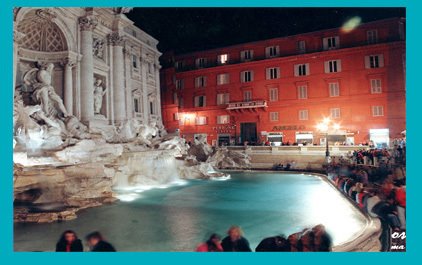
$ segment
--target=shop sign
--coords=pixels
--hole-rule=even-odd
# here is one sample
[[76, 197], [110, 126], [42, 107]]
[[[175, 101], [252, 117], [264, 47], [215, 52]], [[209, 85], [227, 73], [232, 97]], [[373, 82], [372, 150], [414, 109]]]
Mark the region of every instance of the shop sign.
[[283, 125], [281, 126], [274, 126], [272, 130], [275, 131], [292, 130], [303, 130], [307, 128], [303, 125]]

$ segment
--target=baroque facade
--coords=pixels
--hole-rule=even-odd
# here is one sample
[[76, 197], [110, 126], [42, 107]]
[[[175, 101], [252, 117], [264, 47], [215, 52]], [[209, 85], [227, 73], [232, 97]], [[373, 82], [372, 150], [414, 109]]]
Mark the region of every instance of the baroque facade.
[[[159, 58], [161, 54], [157, 49], [158, 41], [137, 27], [124, 15], [130, 8], [14, 8], [14, 88], [23, 95], [23, 102], [30, 105], [31, 98], [24, 98], [34, 90], [34, 86], [30, 86], [32, 78], [40, 82], [41, 74], [45, 80], [49, 80], [52, 90], [45, 94], [45, 101], [50, 96], [50, 101], [57, 109], [64, 108], [63, 116], [75, 117], [90, 129], [95, 128], [120, 126], [128, 120], [136, 120], [140, 123], [147, 124], [153, 123], [162, 125], [161, 116], [159, 82]], [[44, 95], [41, 91], [37, 96], [42, 106]]]

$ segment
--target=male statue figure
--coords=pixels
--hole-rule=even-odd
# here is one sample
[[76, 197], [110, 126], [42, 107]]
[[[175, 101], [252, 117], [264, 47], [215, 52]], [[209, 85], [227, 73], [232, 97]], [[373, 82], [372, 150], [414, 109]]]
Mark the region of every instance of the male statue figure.
[[68, 117], [68, 113], [65, 107], [61, 98], [57, 94], [51, 84], [52, 78], [52, 71], [54, 67], [54, 63], [48, 63], [46, 69], [40, 69], [37, 73], [36, 78], [38, 83], [34, 84], [35, 91], [34, 94], [36, 99], [40, 104], [44, 112], [47, 116], [51, 116], [53, 113], [50, 111], [53, 109], [62, 113], [64, 117]]

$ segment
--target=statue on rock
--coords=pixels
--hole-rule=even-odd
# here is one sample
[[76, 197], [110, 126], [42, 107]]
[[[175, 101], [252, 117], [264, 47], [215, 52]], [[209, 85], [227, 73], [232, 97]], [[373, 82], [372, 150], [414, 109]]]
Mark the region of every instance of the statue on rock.
[[[52, 84], [52, 72], [54, 68], [54, 63], [49, 63], [45, 66], [41, 66], [38, 70], [37, 68], [32, 69], [25, 74], [24, 79], [26, 85], [30, 85], [34, 88], [33, 97], [36, 103], [40, 104], [42, 109], [47, 116], [60, 116], [67, 117], [68, 113], [65, 107], [61, 98], [57, 94]], [[35, 79], [32, 77], [35, 73]]]
[[84, 139], [89, 138], [88, 128], [81, 123], [76, 117], [70, 115], [64, 106], [63, 101], [57, 93], [52, 85], [52, 72], [54, 68], [54, 64], [50, 63], [45, 64], [39, 63], [39, 67], [33, 68], [26, 72], [23, 76], [24, 83], [16, 88], [14, 102], [14, 132], [17, 142], [28, 148], [35, 149], [52, 149], [60, 147], [65, 147], [64, 140], [68, 138]]
[[96, 114], [100, 114], [102, 106], [103, 101], [103, 97], [105, 94], [107, 90], [108, 89], [103, 89], [102, 82], [102, 80], [100, 79], [96, 79], [94, 85], [94, 113]]

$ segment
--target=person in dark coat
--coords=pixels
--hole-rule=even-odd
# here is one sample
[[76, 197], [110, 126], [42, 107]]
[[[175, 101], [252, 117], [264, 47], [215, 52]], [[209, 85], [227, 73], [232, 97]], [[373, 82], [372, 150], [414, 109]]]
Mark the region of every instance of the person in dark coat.
[[253, 251], [250, 248], [249, 243], [247, 239], [243, 237], [243, 233], [240, 227], [238, 226], [231, 226], [227, 233], [229, 235], [223, 239], [222, 244], [222, 245], [224, 252], [249, 252]]
[[56, 252], [83, 252], [83, 246], [81, 240], [77, 238], [77, 236], [75, 232], [71, 230], [66, 230], [68, 231], [63, 232], [59, 240], [56, 245]]
[[272, 237], [269, 237], [262, 240], [258, 245], [255, 250], [257, 252], [289, 252], [290, 250], [290, 246], [289, 242], [285, 237], [281, 236], [276, 236]]
[[90, 246], [91, 252], [116, 252], [115, 248], [108, 242], [104, 240], [104, 239], [100, 233], [96, 231], [87, 235], [86, 238], [87, 241], [89, 246]]
[[326, 230], [324, 225], [320, 224], [312, 228], [313, 233], [314, 231], [315, 236], [314, 240], [315, 244], [315, 251], [320, 252], [331, 252], [332, 248], [332, 239], [331, 237]]

